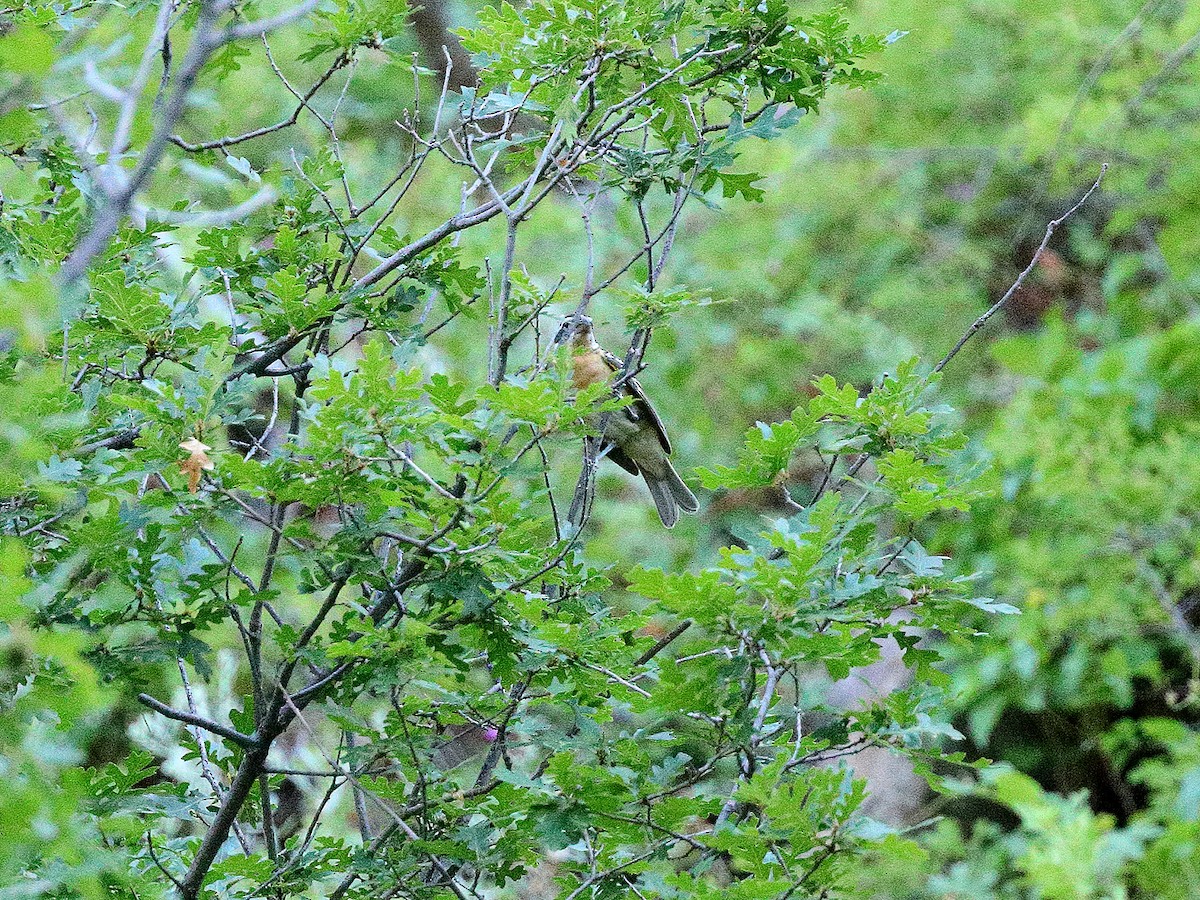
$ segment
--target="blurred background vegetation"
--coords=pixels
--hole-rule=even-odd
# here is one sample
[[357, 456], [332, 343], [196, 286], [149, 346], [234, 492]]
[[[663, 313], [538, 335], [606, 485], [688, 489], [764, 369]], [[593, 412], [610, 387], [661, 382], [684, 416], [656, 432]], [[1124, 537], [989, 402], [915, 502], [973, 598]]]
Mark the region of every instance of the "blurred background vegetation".
[[[989, 634], [954, 650], [952, 676], [964, 749], [1002, 764], [940, 796], [899, 804], [895, 813], [922, 849], [864, 869], [863, 888], [885, 897], [1196, 897], [1200, 889], [1200, 367], [1200, 5], [1183, 0], [1062, 0], [1058, 2], [865, 0], [846, 7], [858, 30], [909, 33], [870, 63], [886, 77], [873, 91], [833, 94], [817, 117], [772, 143], [746, 147], [745, 168], [764, 173], [762, 203], [728, 202], [718, 211], [696, 206], [687, 212], [666, 278], [714, 301], [656, 336], [643, 382], [671, 427], [680, 471], [724, 463], [748, 425], [785, 419], [821, 373], [865, 387], [910, 355], [936, 361], [1024, 268], [1049, 221], [1070, 206], [1109, 162], [1102, 192], [1059, 232], [1023, 291], [948, 373], [941, 390], [972, 440], [989, 492], [965, 515], [919, 538], [961, 572], [983, 571], [988, 593], [1023, 614], [979, 621]], [[705, 511], [665, 537], [637, 486], [613, 471], [605, 475], [587, 553], [620, 574], [634, 564], [695, 568], [784, 508], [781, 495], [733, 492], [706, 499]], [[64, 692], [26, 694], [11, 682], [0, 735], [14, 752], [35, 755], [42, 765], [121, 758], [120, 734], [139, 714], [71, 654], [80, 648], [58, 644]], [[414, 91], [404, 52], [360, 63], [343, 103], [342, 151], [358, 188], [402, 150], [394, 120]], [[191, 113], [183, 134], [199, 137], [235, 132], [242, 115], [268, 122], [293, 104], [258, 54], [231, 53], [201, 81], [206, 117]], [[518, 259], [537, 283], [580, 285], [584, 252], [577, 207], [566, 198], [538, 210]], [[16, 396], [0, 396], [4, 477], [21, 479], [43, 459], [40, 413]], [[245, 146], [245, 160], [204, 169], [203, 187], [214, 206], [242, 198], [248, 172], [280, 165], [295, 133]], [[37, 814], [0, 817], [0, 845], [42, 841], [70, 811], [47, 808], [44, 796], [7, 796], [5, 803]], [[424, 347], [429, 368], [480, 377], [479, 322]], [[6, 300], [2, 317], [32, 341], [54, 327], [57, 311], [33, 292]], [[599, 258], [615, 260], [640, 240], [639, 224], [615, 207], [598, 211]], [[410, 230], [440, 221], [460, 177], [448, 171], [419, 183]], [[12, 627], [4, 639], [3, 678], [12, 682], [44, 636]], [[3, 556], [0, 611], [11, 612], [24, 588], [16, 544]], [[623, 326], [619, 298], [598, 298], [597, 328], [615, 344]], [[25, 730], [32, 709], [55, 708], [68, 729]], [[477, 7], [459, 1], [433, 8], [455, 24], [472, 24]], [[885, 765], [871, 777], [880, 797], [910, 782]], [[465, 235], [464, 247], [482, 257], [500, 232]], [[281, 46], [296, 84], [312, 83], [292, 47]], [[158, 202], [170, 205], [171, 172], [157, 181]], [[303, 121], [313, 148], [327, 135]], [[116, 32], [125, 25], [111, 15], [98, 26]], [[400, 51], [422, 52], [415, 32]]]

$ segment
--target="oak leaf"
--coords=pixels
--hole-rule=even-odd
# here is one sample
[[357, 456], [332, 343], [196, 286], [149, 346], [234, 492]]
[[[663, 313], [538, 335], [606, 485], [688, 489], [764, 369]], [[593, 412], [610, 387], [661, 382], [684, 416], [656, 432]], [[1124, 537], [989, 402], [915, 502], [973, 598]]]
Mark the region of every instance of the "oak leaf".
[[197, 492], [201, 479], [202, 471], [212, 471], [216, 466], [206, 452], [212, 449], [194, 437], [179, 444], [180, 448], [189, 452], [188, 458], [179, 462], [180, 469], [188, 477], [188, 491], [193, 494]]

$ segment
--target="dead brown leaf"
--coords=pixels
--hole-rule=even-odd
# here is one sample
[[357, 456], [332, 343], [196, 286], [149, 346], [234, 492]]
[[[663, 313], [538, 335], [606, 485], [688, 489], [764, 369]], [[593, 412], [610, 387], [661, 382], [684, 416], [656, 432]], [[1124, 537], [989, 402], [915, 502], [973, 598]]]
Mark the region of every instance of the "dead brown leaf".
[[202, 471], [212, 471], [216, 466], [206, 452], [212, 449], [194, 437], [180, 443], [180, 448], [186, 450], [189, 454], [188, 458], [179, 462], [180, 469], [188, 477], [188, 491], [193, 494], [197, 492], [202, 476]]

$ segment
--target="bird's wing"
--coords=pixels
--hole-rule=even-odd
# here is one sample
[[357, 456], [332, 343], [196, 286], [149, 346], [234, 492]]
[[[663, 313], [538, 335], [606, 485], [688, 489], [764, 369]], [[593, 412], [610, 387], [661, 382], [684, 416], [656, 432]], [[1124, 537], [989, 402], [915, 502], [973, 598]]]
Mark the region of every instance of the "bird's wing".
[[636, 476], [640, 474], [640, 470], [637, 464], [618, 446], [614, 444], [611, 445], [606, 454], [609, 459], [631, 474]]
[[[634, 378], [629, 378], [624, 383], [624, 387], [634, 398], [634, 403], [626, 410], [637, 421], [649, 422], [666, 454], [672, 454], [672, 448], [661, 418], [646, 396], [639, 382]], [[605, 363], [615, 372], [619, 372], [624, 364], [616, 356], [606, 350], [601, 352]], [[618, 460], [614, 459], [619, 464], [623, 464]], [[621, 465], [628, 470], [628, 466]]]

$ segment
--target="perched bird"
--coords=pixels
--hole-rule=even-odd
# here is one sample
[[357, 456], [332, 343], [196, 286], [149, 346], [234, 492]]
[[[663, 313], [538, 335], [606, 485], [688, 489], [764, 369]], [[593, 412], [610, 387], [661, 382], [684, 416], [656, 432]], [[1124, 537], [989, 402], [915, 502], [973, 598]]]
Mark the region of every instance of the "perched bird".
[[[609, 458], [630, 473], [644, 478], [663, 524], [670, 529], [678, 521], [680, 509], [695, 513], [699, 505], [696, 497], [683, 481], [670, 462], [671, 445], [660, 418], [646, 397], [640, 384], [633, 378], [625, 379], [619, 389], [622, 395], [633, 398], [633, 402], [619, 410], [605, 414], [595, 412], [585, 416], [585, 421], [598, 431], [603, 426], [604, 450]], [[585, 316], [572, 316], [561, 327], [555, 342], [570, 346], [573, 366], [572, 375], [574, 387], [578, 390], [601, 382], [609, 382], [622, 367], [621, 361], [600, 346], [595, 338], [591, 319]]]

